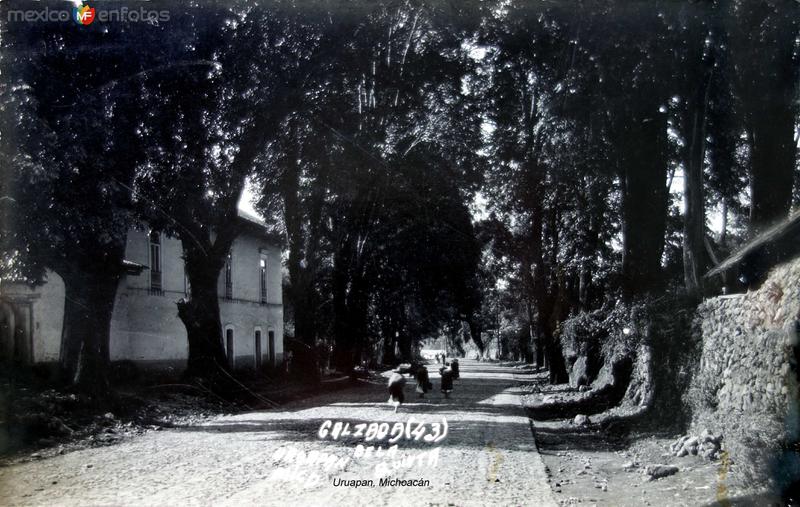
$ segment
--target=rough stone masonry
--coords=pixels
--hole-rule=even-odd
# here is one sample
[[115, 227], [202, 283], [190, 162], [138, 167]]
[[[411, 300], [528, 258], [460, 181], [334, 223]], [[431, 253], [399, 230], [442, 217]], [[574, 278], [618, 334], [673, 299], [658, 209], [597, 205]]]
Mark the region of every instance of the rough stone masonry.
[[694, 375], [688, 397], [688, 405], [692, 412], [692, 430], [697, 433], [706, 430], [724, 434], [724, 446], [733, 464], [731, 475], [737, 481], [767, 480], [780, 487], [800, 476], [800, 461], [790, 449], [800, 438], [798, 427], [798, 379], [796, 353], [798, 342], [798, 317], [800, 313], [800, 258], [775, 268], [762, 286], [757, 290], [741, 294], [722, 296], [707, 300], [698, 309], [695, 329], [702, 351], [698, 369]]

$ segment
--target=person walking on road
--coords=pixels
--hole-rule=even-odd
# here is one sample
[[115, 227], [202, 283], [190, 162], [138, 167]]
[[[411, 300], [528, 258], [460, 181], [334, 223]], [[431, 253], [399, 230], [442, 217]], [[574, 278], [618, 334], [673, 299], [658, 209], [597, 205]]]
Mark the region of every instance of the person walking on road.
[[439, 371], [441, 376], [441, 390], [445, 397], [445, 398], [449, 398], [449, 394], [453, 389], [453, 371], [449, 367], [449, 365], [444, 365], [446, 366], [441, 367]]
[[399, 407], [404, 401], [404, 388], [406, 383], [406, 379], [401, 372], [400, 368], [396, 368], [389, 378], [388, 385], [389, 394], [390, 396], [388, 402], [394, 404], [394, 412], [396, 413]]
[[451, 361], [450, 367], [453, 373], [453, 378], [455, 379], [459, 379], [460, 377], [459, 364], [458, 360], [455, 358]]
[[416, 391], [421, 399], [430, 390], [432, 386], [429, 377], [429, 373], [427, 369], [424, 365], [420, 365], [416, 373], [416, 381], [417, 379]]

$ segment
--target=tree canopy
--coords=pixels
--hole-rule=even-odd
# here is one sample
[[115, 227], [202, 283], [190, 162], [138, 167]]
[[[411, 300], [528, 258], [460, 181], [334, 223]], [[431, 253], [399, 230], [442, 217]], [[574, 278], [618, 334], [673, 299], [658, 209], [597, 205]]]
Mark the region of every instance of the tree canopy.
[[[63, 276], [70, 290], [97, 288], [80, 296], [112, 311], [128, 227], [148, 227], [180, 238], [192, 295], [178, 307], [190, 336], [190, 371], [201, 377], [210, 365], [225, 369], [215, 283], [239, 230], [237, 207], [249, 182], [264, 220], [285, 236], [287, 328], [304, 345], [333, 347], [334, 365], [346, 371], [361, 362], [412, 360], [415, 346], [427, 338], [470, 339], [481, 352], [495, 338], [501, 349], [549, 366], [553, 381], [564, 379], [565, 369], [557, 338], [566, 317], [668, 289], [695, 299], [739, 284], [735, 278], [707, 279], [705, 273], [741, 243], [789, 214], [799, 194], [797, 160], [798, 6], [796, 2], [719, 0], [707, 2], [534, 2], [486, 0], [460, 3], [388, 1], [347, 3], [274, 1], [170, 7], [171, 18], [163, 23], [72, 25], [4, 22], [1, 187], [4, 268], [40, 282], [46, 267]], [[108, 322], [81, 328], [97, 352], [97, 364], [107, 362]], [[72, 309], [69, 324], [91, 321], [91, 315]]]

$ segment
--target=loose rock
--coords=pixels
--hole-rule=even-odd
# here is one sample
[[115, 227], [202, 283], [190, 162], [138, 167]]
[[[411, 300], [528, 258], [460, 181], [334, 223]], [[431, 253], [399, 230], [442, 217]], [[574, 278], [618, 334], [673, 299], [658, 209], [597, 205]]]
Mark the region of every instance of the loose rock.
[[577, 426], [585, 426], [591, 423], [587, 416], [582, 414], [577, 414], [573, 420], [573, 424]]
[[648, 465], [645, 470], [645, 473], [649, 476], [650, 480], [655, 480], [672, 475], [673, 475], [679, 471], [679, 467], [672, 465], [655, 464], [653, 465]]

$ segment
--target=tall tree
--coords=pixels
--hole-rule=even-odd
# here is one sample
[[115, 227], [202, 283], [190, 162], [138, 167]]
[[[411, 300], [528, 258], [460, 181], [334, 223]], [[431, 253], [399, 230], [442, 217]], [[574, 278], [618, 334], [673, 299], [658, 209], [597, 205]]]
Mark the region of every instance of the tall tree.
[[[345, 371], [359, 360], [366, 349], [375, 293], [370, 280], [382, 262], [381, 241], [386, 240], [381, 219], [384, 207], [394, 191], [395, 176], [402, 173], [407, 159], [420, 150], [426, 153], [447, 153], [449, 163], [464, 160], [466, 139], [449, 137], [446, 133], [467, 132], [463, 125], [472, 119], [452, 114], [464, 103], [459, 91], [462, 68], [459, 31], [441, 25], [444, 19], [435, 15], [436, 7], [422, 3], [410, 2], [402, 5], [378, 4], [358, 11], [359, 15], [336, 18], [341, 30], [326, 40], [326, 44], [339, 49], [330, 65], [324, 88], [309, 98], [309, 107], [317, 113], [309, 118], [319, 137], [330, 141], [330, 163], [335, 169], [326, 182], [328, 199], [325, 208], [328, 218], [326, 237], [330, 250], [330, 285], [333, 323], [334, 363]], [[468, 173], [469, 164], [458, 164], [459, 172]], [[458, 187], [469, 179], [456, 174]]]
[[791, 203], [797, 149], [795, 140], [797, 109], [796, 103], [799, 63], [796, 48], [800, 15], [800, 6], [795, 2], [763, 1], [751, 2], [733, 0], [726, 3], [725, 14], [737, 80], [737, 90], [745, 116], [749, 135], [751, 154], [750, 191], [750, 235], [757, 234], [773, 223], [787, 216]]
[[218, 298], [218, 279], [233, 244], [243, 227], [237, 207], [247, 180], [254, 171], [267, 146], [303, 93], [303, 81], [312, 72], [311, 57], [319, 47], [315, 20], [306, 22], [298, 9], [281, 4], [262, 9], [236, 4], [227, 8], [202, 9], [197, 13], [186, 11], [180, 19], [181, 29], [171, 33], [180, 56], [198, 64], [177, 74], [154, 76], [149, 82], [147, 101], [153, 111], [139, 135], [150, 142], [146, 151], [149, 160], [143, 165], [136, 183], [143, 216], [151, 226], [177, 236], [181, 240], [191, 296], [178, 303], [178, 313], [187, 330], [189, 346], [187, 375], [222, 380], [228, 367], [223, 347]]
[[674, 31], [678, 34], [676, 43], [682, 50], [674, 68], [681, 71], [681, 79], [678, 84], [679, 98], [677, 125], [682, 137], [682, 152], [680, 157], [684, 178], [683, 195], [684, 205], [683, 228], [683, 253], [684, 283], [687, 293], [696, 300], [702, 297], [703, 276], [706, 266], [704, 176], [709, 102], [715, 64], [716, 40], [721, 35], [714, 32], [705, 22], [711, 9], [698, 4], [688, 4], [681, 7]]
[[166, 58], [141, 50], [141, 45], [158, 38], [165, 29], [145, 24], [116, 24], [104, 30], [64, 24], [11, 22], [4, 9], [3, 66], [6, 77], [0, 91], [6, 99], [3, 108], [4, 165], [13, 169], [3, 250], [14, 259], [12, 267], [33, 283], [45, 281], [45, 269], [51, 269], [63, 279], [66, 291], [63, 335], [60, 359], [65, 378], [90, 391], [103, 392], [108, 388], [106, 369], [109, 358], [110, 324], [117, 286], [122, 275], [127, 232], [133, 222], [130, 191], [140, 154], [136, 133], [142, 117], [140, 76], [168, 62]]

